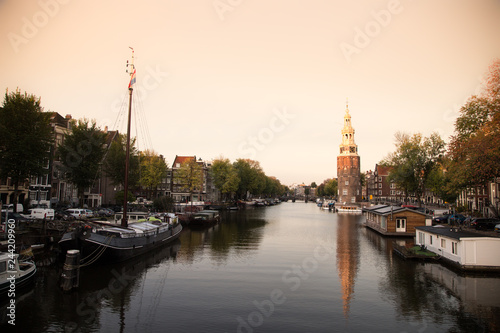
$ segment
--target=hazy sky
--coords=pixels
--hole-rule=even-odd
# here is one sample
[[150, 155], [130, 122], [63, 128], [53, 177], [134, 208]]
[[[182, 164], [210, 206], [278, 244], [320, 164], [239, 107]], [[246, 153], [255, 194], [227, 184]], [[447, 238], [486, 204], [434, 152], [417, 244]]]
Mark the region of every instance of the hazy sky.
[[176, 155], [194, 155], [209, 161], [222, 155], [234, 161], [238, 158], [251, 158], [260, 162], [266, 174], [280, 179], [283, 184], [321, 182], [327, 178], [336, 177], [336, 164], [347, 97], [363, 172], [367, 171], [394, 149], [394, 134], [398, 131], [428, 134], [437, 130], [446, 141], [452, 133], [459, 108], [469, 96], [480, 91], [481, 82], [488, 67], [500, 54], [500, 1], [478, 0], [419, 1], [261, 0], [184, 0], [102, 1], [50, 0], [30, 1], [0, 0], [1, 64], [0, 89], [20, 89], [41, 97], [43, 108], [79, 119], [83, 117], [95, 119], [99, 126], [113, 129], [121, 110], [125, 109], [128, 80], [125, 63], [131, 58], [130, 46], [135, 49], [137, 76], [138, 108], [146, 121], [152, 148], [164, 156], [170, 166]]

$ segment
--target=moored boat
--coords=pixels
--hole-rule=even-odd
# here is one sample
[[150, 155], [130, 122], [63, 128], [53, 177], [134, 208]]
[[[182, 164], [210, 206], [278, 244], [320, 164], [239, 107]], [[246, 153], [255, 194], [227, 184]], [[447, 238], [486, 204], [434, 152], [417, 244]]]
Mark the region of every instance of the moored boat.
[[192, 226], [197, 227], [210, 226], [220, 221], [220, 216], [218, 211], [214, 210], [203, 210], [199, 212], [194, 214], [189, 224], [189, 226], [194, 227]]
[[[19, 261], [19, 254], [12, 254], [5, 252], [0, 252], [0, 297], [8, 296], [11, 290], [16, 291], [32, 282], [36, 273], [36, 265], [30, 261]], [[15, 289], [11, 289], [13, 285]]]
[[182, 227], [177, 218], [174, 215], [165, 221], [155, 218], [142, 219], [136, 222], [129, 223], [127, 227], [123, 227], [119, 224], [96, 221], [81, 222], [75, 227], [65, 233], [59, 242], [60, 247], [64, 253], [71, 249], [76, 249], [80, 250], [80, 257], [83, 258], [81, 264], [84, 265], [92, 261], [118, 262], [144, 253], [177, 239], [182, 229]]
[[341, 206], [337, 208], [337, 212], [340, 213], [359, 214], [363, 213], [362, 212], [362, 210], [360, 207], [356, 206], [345, 205], [341, 205]]
[[[166, 215], [163, 220], [147, 217], [146, 213], [134, 213], [127, 210], [128, 205], [127, 196], [124, 196], [123, 210], [122, 214], [116, 214], [116, 218], [120, 220], [120, 224], [96, 221], [89, 221], [81, 222], [66, 232], [58, 243], [65, 254], [67, 250], [74, 249], [80, 250], [81, 265], [88, 265], [97, 261], [106, 261], [113, 262], [122, 261], [142, 254], [177, 239], [183, 228], [175, 214]], [[130, 81], [128, 85], [129, 95], [128, 120], [124, 180], [124, 193], [128, 193], [128, 175], [130, 156], [130, 133], [133, 85], [136, 81], [136, 70], [134, 66], [134, 52], [132, 48], [132, 58], [130, 74]]]

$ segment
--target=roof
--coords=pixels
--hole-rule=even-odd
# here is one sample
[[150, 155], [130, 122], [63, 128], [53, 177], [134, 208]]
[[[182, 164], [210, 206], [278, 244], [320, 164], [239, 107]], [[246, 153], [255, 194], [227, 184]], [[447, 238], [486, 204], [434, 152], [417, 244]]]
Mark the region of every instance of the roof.
[[447, 237], [457, 239], [457, 240], [467, 238], [495, 238], [488, 235], [467, 231], [457, 231], [457, 229], [451, 229], [447, 227], [427, 226], [417, 226], [416, 229]]
[[364, 212], [365, 211], [380, 215], [386, 215], [398, 213], [406, 211], [408, 211], [420, 214], [425, 216], [426, 214], [423, 212], [415, 210], [410, 208], [397, 206], [381, 205], [377, 205], [370, 207], [364, 208]]
[[388, 176], [390, 171], [391, 171], [392, 167], [388, 166], [384, 166], [382, 165], [376, 164], [375, 170], [375, 174], [378, 176]]
[[195, 160], [196, 160], [196, 156], [180, 156], [176, 155], [175, 160], [174, 158], [173, 166], [175, 166], [177, 162], [178, 163], [182, 164], [190, 161], [194, 159]]

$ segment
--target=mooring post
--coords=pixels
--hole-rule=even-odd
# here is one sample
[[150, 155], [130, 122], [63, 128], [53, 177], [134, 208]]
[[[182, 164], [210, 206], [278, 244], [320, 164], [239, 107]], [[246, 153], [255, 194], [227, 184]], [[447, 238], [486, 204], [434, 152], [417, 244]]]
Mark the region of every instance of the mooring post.
[[77, 288], [79, 285], [79, 278], [80, 256], [80, 250], [68, 250], [66, 255], [66, 259], [64, 264], [63, 271], [61, 277], [62, 281], [61, 282], [61, 288], [65, 291], [70, 291], [74, 288]]

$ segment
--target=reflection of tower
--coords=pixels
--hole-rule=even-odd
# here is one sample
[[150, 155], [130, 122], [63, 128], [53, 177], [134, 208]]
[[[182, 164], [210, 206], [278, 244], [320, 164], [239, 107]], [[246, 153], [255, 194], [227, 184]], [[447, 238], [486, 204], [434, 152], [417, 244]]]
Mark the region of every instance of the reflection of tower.
[[352, 300], [354, 293], [354, 285], [358, 268], [359, 256], [359, 246], [358, 233], [356, 219], [357, 217], [353, 215], [338, 215], [337, 232], [337, 267], [342, 289], [343, 309], [345, 318], [347, 319], [349, 314], [350, 302]]
[[340, 146], [340, 153], [337, 158], [338, 195], [340, 203], [347, 202], [353, 203], [361, 201], [360, 170], [360, 157], [358, 154], [358, 148], [354, 140], [355, 131], [351, 123], [351, 116], [349, 113], [348, 105], [346, 105], [346, 112], [344, 118], [344, 126], [342, 130], [342, 142]]

